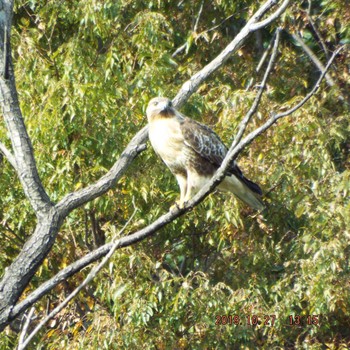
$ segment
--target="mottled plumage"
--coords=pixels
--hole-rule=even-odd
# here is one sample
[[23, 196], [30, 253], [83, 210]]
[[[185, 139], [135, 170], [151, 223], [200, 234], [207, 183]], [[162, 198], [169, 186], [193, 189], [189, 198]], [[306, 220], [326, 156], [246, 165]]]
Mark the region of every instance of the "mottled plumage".
[[[175, 176], [179, 184], [180, 190], [180, 198], [179, 205], [183, 206], [184, 202], [190, 200], [210, 179], [221, 164], [226, 155], [228, 150], [215, 132], [208, 127], [185, 116], [176, 110], [168, 98], [158, 97], [150, 101], [147, 108], [147, 115], [149, 123], [149, 139], [155, 151], [161, 158]], [[262, 193], [260, 187], [256, 184], [244, 177], [236, 162], [232, 162], [231, 166], [227, 169], [227, 175], [217, 188], [224, 191], [229, 191], [233, 193], [244, 202], [256, 209], [261, 210], [265, 207], [260, 197]]]

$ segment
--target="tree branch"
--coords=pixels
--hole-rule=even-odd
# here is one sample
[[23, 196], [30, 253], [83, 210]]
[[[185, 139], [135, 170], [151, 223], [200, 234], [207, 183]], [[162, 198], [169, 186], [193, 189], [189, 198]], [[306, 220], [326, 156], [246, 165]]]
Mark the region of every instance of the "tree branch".
[[31, 321], [33, 315], [35, 310], [35, 309], [33, 306], [26, 317], [26, 321], [21, 332], [19, 339], [18, 345], [18, 349], [22, 349], [23, 347], [24, 339]]
[[232, 54], [238, 50], [250, 34], [259, 29], [269, 24], [281, 14], [287, 7], [290, 0], [285, 0], [278, 10], [268, 17], [268, 19], [262, 22], [257, 23], [258, 20], [271, 8], [277, 4], [278, 0], [268, 0], [259, 9], [250, 19], [228, 46], [212, 61], [183, 84], [179, 92], [173, 100], [173, 104], [178, 108], [180, 108], [208, 77], [224, 64]]
[[311, 11], [312, 4], [312, 0], [308, 0], [309, 4], [307, 12], [307, 16], [312, 28], [314, 31], [319, 41], [319, 43], [323, 50], [325, 54], [327, 61], [329, 58], [329, 54], [328, 49], [319, 31], [312, 18]]
[[[285, 11], [289, 4], [290, 0], [285, 0], [279, 8], [267, 18], [264, 20], [254, 24], [252, 24], [251, 29], [253, 31], [255, 31], [261, 29], [265, 27], [269, 24], [273, 22], [275, 20]], [[278, 1], [274, 1], [275, 3]]]
[[7, 147], [1, 142], [0, 143], [0, 152], [4, 155], [15, 170], [18, 171], [16, 161], [13, 155]]
[[0, 102], [2, 109], [4, 118], [10, 137], [16, 165], [17, 172], [25, 193], [37, 216], [39, 216], [48, 211], [51, 206], [50, 200], [44, 189], [38, 174], [33, 152], [32, 145], [26, 129], [19, 105], [12, 64], [10, 45], [10, 32], [12, 19], [13, 5], [13, 1], [3, 1], [0, 13], [0, 57], [5, 58], [0, 61], [2, 66], [0, 71], [4, 73], [0, 75]]
[[256, 113], [258, 107], [267, 82], [267, 80], [276, 60], [280, 38], [280, 34], [281, 30], [279, 27], [276, 31], [272, 54], [271, 55], [268, 66], [266, 70], [262, 81], [259, 87], [259, 91], [250, 109], [239, 125], [237, 134], [231, 147], [235, 147], [240, 141], [252, 116]]
[[[255, 70], [256, 73], [259, 73], [273, 46], [273, 44], [275, 40], [275, 35], [270, 41], [268, 46], [262, 55], [260, 60]], [[249, 91], [254, 82], [254, 77], [252, 77], [249, 82], [245, 90], [248, 91]]]
[[[299, 35], [297, 34], [292, 33], [291, 35], [292, 37], [300, 46], [319, 70], [320, 72], [324, 71], [325, 67], [315, 54], [305, 43]], [[328, 73], [325, 76], [327, 83], [331, 87], [335, 85], [334, 81]]]
[[87, 187], [75, 192], [73, 192], [67, 195], [58, 203], [56, 205], [57, 210], [65, 215], [74, 209], [100, 196], [105, 193], [115, 185], [119, 178], [123, 175], [130, 164], [137, 156], [137, 155], [147, 148], [145, 143], [148, 133], [148, 129], [145, 127], [135, 135], [121, 155], [110, 170], [95, 183]]
[[[345, 46], [342, 46], [335, 50], [321, 74], [319, 78], [315, 84], [313, 88], [297, 105], [286, 111], [278, 114], [270, 118], [271, 119], [275, 119], [276, 121], [281, 118], [282, 118], [291, 114], [301, 107], [316, 93], [319, 88], [321, 83], [328, 71], [335, 58], [344, 47]], [[261, 130], [265, 132], [266, 129]]]
[[[112, 244], [112, 245], [108, 253], [97, 266], [93, 267], [90, 272], [81, 284], [62, 302], [49, 313], [35, 328], [30, 334], [24, 342], [24, 335], [23, 337], [21, 346], [18, 346], [18, 350], [24, 350], [31, 340], [44, 325], [64, 308], [65, 308], [72, 299], [87, 285], [95, 278], [98, 273], [108, 261], [115, 251], [119, 246], [119, 239]], [[137, 208], [135, 210], [127, 222], [122, 229], [118, 233], [119, 237], [125, 230], [137, 212]], [[30, 322], [30, 318], [28, 317], [28, 318]]]

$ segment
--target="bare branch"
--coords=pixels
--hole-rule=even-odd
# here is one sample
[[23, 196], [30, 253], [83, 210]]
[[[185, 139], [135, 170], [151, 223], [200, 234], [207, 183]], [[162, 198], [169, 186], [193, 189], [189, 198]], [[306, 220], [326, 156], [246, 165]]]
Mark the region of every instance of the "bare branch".
[[[290, 0], [285, 0], [279, 8], [267, 18], [264, 20], [254, 24], [251, 26], [251, 30], [254, 31], [261, 29], [265, 27], [269, 24], [273, 22], [275, 20], [285, 11], [289, 4]], [[276, 0], [275, 3], [277, 2]]]
[[188, 44], [187, 43], [186, 41], [185, 43], [176, 49], [171, 56], [172, 57], [174, 57], [180, 53], [184, 50], [185, 50]]
[[[291, 36], [300, 46], [309, 57], [311, 60], [321, 72], [324, 71], [325, 68], [321, 61], [319, 60], [313, 51], [309, 48], [298, 34], [293, 34], [292, 32]], [[334, 80], [331, 77], [328, 73], [325, 76], [326, 81], [329, 86], [334, 86], [335, 84]]]
[[198, 26], [201, 14], [203, 10], [204, 0], [202, 0], [199, 11], [198, 10], [198, 15], [197, 15], [193, 30], [196, 34]]
[[[108, 253], [97, 266], [93, 267], [90, 272], [82, 283], [62, 302], [43, 319], [35, 328], [23, 343], [21, 346], [18, 346], [18, 350], [22, 350], [25, 349], [32, 339], [43, 326], [52, 318], [68, 305], [69, 302], [87, 285], [95, 278], [98, 273], [108, 261], [118, 247], [119, 247], [120, 241], [116, 240], [112, 245]], [[125, 230], [137, 212], [137, 208], [135, 210], [123, 228], [119, 231], [118, 236], [120, 236]], [[27, 322], [29, 323], [31, 317], [28, 317]]]
[[256, 72], [259, 73], [262, 67], [265, 62], [266, 58], [267, 58], [269, 53], [272, 48], [275, 41], [275, 40], [274, 36], [270, 41], [270, 42], [267, 48], [264, 52], [256, 68]]
[[[204, 1], [204, 0], [201, 3], [199, 11], [197, 16], [195, 22], [193, 30], [193, 33], [196, 33], [197, 31], [198, 26], [201, 14], [203, 9]], [[187, 48], [188, 44], [186, 41], [185, 43], [176, 49], [172, 55], [172, 57], [174, 57], [178, 54], [180, 53]]]
[[277, 4], [278, 0], [268, 0], [259, 9], [250, 19], [233, 40], [217, 57], [183, 84], [180, 90], [173, 101], [174, 105], [179, 109], [183, 104], [199, 87], [206, 79], [226, 62], [230, 56], [240, 48], [243, 43], [251, 33], [269, 24], [280, 15], [287, 7], [290, 0], [285, 0], [279, 9], [271, 15], [265, 21], [257, 23], [258, 20], [271, 8]]
[[[272, 119], [278, 120], [278, 119], [282, 118], [291, 114], [301, 107], [316, 93], [319, 88], [321, 83], [328, 71], [335, 58], [344, 47], [345, 46], [341, 46], [335, 51], [334, 52], [321, 74], [319, 78], [315, 84], [312, 90], [305, 96], [303, 100], [290, 109], [284, 112], [278, 114], [272, 117]], [[265, 131], [267, 129], [265, 129], [261, 131]]]
[[28, 314], [27, 316], [26, 314], [26, 321], [21, 332], [19, 339], [18, 345], [18, 349], [22, 349], [24, 348], [23, 345], [25, 336], [27, 332], [28, 328], [30, 324], [30, 322], [34, 313], [35, 309], [36, 308], [32, 307]]
[[32, 145], [26, 129], [19, 105], [16, 89], [10, 49], [10, 35], [13, 7], [13, 1], [3, 1], [0, 13], [0, 57], [2, 57], [0, 70], [2, 73], [0, 77], [0, 104], [2, 108], [4, 118], [10, 137], [16, 165], [17, 172], [26, 196], [37, 214], [39, 216], [48, 211], [51, 206], [50, 200], [44, 189], [38, 174], [33, 152]]
[[[259, 73], [272, 48], [275, 40], [275, 35], [270, 41], [268, 46], [264, 52], [255, 70], [256, 73]], [[254, 82], [254, 77], [252, 77], [249, 82], [246, 88], [246, 91], [249, 91]]]
[[218, 24], [208, 29], [204, 30], [204, 31], [199, 33], [199, 35], [206, 33], [207, 33], [216, 29], [220, 27], [221, 25], [234, 16], [235, 15], [231, 15], [227, 17]]
[[15, 170], [18, 171], [16, 161], [13, 155], [1, 141], [0, 143], [0, 152], [4, 155]]
[[323, 50], [325, 54], [327, 61], [329, 58], [329, 54], [328, 49], [319, 31], [312, 18], [311, 13], [312, 2], [313, 1], [309, 0], [309, 4], [307, 12], [308, 19], [312, 28], [317, 36], [319, 43]]
[[269, 62], [268, 66], [266, 70], [262, 81], [259, 87], [259, 91], [250, 109], [239, 125], [237, 134], [231, 147], [235, 147], [240, 141], [252, 116], [256, 113], [258, 107], [267, 82], [267, 80], [276, 60], [278, 49], [280, 38], [280, 34], [281, 30], [279, 27], [276, 31], [273, 49]]

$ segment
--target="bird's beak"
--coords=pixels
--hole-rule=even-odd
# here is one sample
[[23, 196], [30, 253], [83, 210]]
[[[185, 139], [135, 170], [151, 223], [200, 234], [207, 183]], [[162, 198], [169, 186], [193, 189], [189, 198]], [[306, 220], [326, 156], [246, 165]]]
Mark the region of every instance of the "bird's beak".
[[163, 102], [158, 105], [160, 112], [164, 112], [168, 110], [170, 107], [170, 103], [169, 101], [165, 101]]

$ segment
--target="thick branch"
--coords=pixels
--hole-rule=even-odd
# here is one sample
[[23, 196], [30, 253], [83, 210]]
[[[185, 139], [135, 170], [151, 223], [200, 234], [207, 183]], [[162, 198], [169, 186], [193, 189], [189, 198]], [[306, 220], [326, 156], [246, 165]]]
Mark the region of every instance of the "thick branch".
[[58, 210], [66, 215], [74, 209], [100, 196], [105, 193], [114, 186], [119, 179], [124, 173], [129, 165], [137, 156], [141, 152], [146, 149], [145, 143], [147, 136], [149, 130], [145, 127], [136, 134], [121, 155], [118, 160], [108, 172], [108, 173], [103, 176], [95, 183], [76, 192], [71, 193], [65, 196], [56, 206]]
[[25, 193], [35, 211], [36, 215], [39, 216], [50, 208], [51, 204], [48, 196], [43, 187], [38, 174], [33, 152], [32, 145], [26, 129], [20, 109], [17, 94], [12, 63], [10, 45], [10, 33], [13, 5], [13, 1], [3, 1], [0, 4], [0, 57], [2, 57], [0, 70], [2, 73], [0, 77], [0, 104], [2, 108], [4, 118], [10, 137], [12, 144], [17, 172]]
[[[119, 240], [113, 242], [111, 247], [108, 253], [97, 266], [93, 267], [87, 276], [84, 280], [74, 291], [70, 293], [68, 297], [62, 302], [53, 310], [42, 320], [40, 322], [30, 334], [24, 342], [24, 335], [22, 341], [19, 343], [18, 350], [24, 350], [31, 340], [44, 325], [51, 319], [67, 306], [70, 301], [86, 286], [95, 278], [98, 273], [108, 261], [115, 251], [119, 246]], [[136, 213], [137, 209], [136, 208], [134, 212], [122, 229], [118, 232], [118, 236], [122, 235]], [[25, 330], [24, 334], [27, 332]]]
[[18, 300], [24, 290], [42, 262], [45, 258], [53, 245], [59, 229], [62, 223], [63, 219], [53, 208], [44, 217], [40, 219], [34, 232], [29, 239], [24, 245], [20, 253], [8, 268], [5, 269], [5, 273], [0, 282], [0, 332], [9, 321], [11, 310]]

